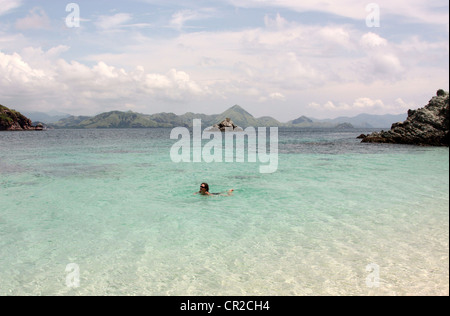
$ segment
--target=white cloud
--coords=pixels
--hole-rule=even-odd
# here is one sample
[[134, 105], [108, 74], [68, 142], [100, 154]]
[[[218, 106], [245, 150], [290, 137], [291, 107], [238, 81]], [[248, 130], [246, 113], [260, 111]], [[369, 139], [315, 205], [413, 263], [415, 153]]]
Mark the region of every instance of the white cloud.
[[377, 80], [382, 80], [393, 81], [397, 80], [406, 74], [407, 68], [404, 64], [409, 57], [403, 52], [401, 46], [389, 42], [389, 41], [377, 34], [370, 32], [362, 35], [359, 40], [360, 50], [365, 56], [356, 63], [357, 67], [360, 69], [360, 79], [366, 82], [371, 82]]
[[350, 33], [342, 27], [323, 27], [318, 31], [318, 35], [319, 33], [321, 39], [325, 42], [332, 42], [344, 47], [349, 47], [350, 45], [351, 38], [350, 37]]
[[360, 43], [363, 48], [367, 48], [369, 49], [386, 46], [388, 45], [388, 41], [377, 34], [371, 32], [364, 34], [361, 38]]
[[20, 0], [0, 0], [0, 16], [4, 15], [8, 13], [12, 10], [21, 6], [22, 5], [22, 1]]
[[15, 27], [20, 30], [27, 30], [31, 29], [35, 30], [40, 29], [49, 29], [50, 27], [50, 20], [46, 13], [43, 9], [39, 8], [33, 8], [25, 18], [18, 19], [16, 22]]
[[28, 39], [22, 34], [7, 34], [0, 31], [0, 51], [7, 49], [10, 51], [16, 51], [20, 50], [23, 46], [29, 45]]
[[[308, 103], [308, 107], [316, 111], [321, 112], [325, 111], [334, 113], [334, 116], [342, 115], [355, 115], [355, 113], [386, 114], [384, 113], [406, 113], [407, 110], [411, 108], [417, 108], [418, 106], [412, 103], [407, 103], [400, 98], [398, 98], [391, 103], [386, 103], [380, 99], [374, 99], [367, 97], [360, 97], [352, 102], [338, 101], [340, 102], [332, 101], [328, 101], [322, 104], [315, 102]], [[333, 116], [328, 112], [329, 117]]]
[[399, 57], [394, 54], [390, 54], [388, 53], [386, 54], [382, 54], [373, 56], [372, 60], [374, 73], [389, 74], [395, 75], [401, 73], [404, 69], [400, 60]]
[[278, 100], [282, 101], [286, 100], [286, 98], [282, 93], [276, 92], [274, 93], [272, 93], [268, 96], [273, 100]]
[[265, 25], [267, 28], [282, 29], [288, 25], [290, 23], [285, 19], [278, 13], [276, 17], [273, 19], [268, 15], [266, 15], [264, 19]]
[[385, 106], [382, 100], [373, 100], [369, 98], [365, 97], [367, 98], [359, 98], [353, 103], [353, 107], [359, 109], [368, 109], [376, 107], [383, 108], [385, 108]]
[[[54, 100], [54, 106], [61, 105], [62, 107], [52, 109], [74, 113], [85, 114], [98, 110], [125, 109], [127, 104], [136, 104], [153, 100], [172, 101], [182, 101], [194, 98], [208, 93], [207, 87], [202, 87], [190, 78], [187, 73], [173, 69], [165, 74], [147, 73], [143, 67], [137, 67], [132, 72], [100, 62], [90, 67], [74, 61], [69, 63], [57, 57], [67, 47], [57, 47], [48, 51], [34, 50], [40, 58], [39, 62], [35, 58], [33, 67], [17, 53], [11, 55], [0, 52], [0, 95], [5, 99], [25, 99], [30, 98], [29, 110], [36, 110], [40, 105], [40, 100]], [[34, 49], [29, 48], [28, 55]]]
[[31, 68], [26, 62], [22, 60], [21, 56], [19, 54], [15, 53], [11, 55], [4, 54], [0, 52], [0, 67], [2, 76], [1, 78], [3, 83], [7, 85], [7, 82], [29, 83], [35, 80], [35, 79], [40, 80], [45, 76], [45, 72], [43, 70]]
[[[279, 91], [291, 97], [300, 91], [304, 91], [336, 84], [359, 83], [370, 85], [378, 81], [387, 82], [391, 85], [397, 81], [407, 79], [413, 69], [419, 67], [413, 43], [407, 41], [395, 44], [375, 33], [357, 29], [348, 25], [306, 25], [290, 21], [278, 14], [272, 17], [266, 16], [263, 27], [233, 31], [205, 31], [181, 33], [177, 37], [155, 39], [141, 34], [134, 45], [129, 45], [123, 48], [128, 54], [103, 54], [89, 57], [93, 61], [102, 60], [112, 65], [119, 64], [131, 68], [138, 64], [159, 73], [165, 73], [170, 69], [188, 69], [191, 77], [211, 88], [210, 92], [221, 97], [242, 92], [243, 95], [249, 95], [248, 91], [254, 91], [255, 99], [268, 98], [267, 91]], [[423, 51], [420, 58], [424, 60], [437, 60], [430, 57], [439, 52], [444, 58], [447, 52], [444, 42], [437, 46], [421, 40]]]
[[396, 106], [393, 106], [398, 109], [403, 109], [405, 113], [410, 109], [414, 109], [418, 107], [418, 105], [413, 103], [414, 102], [406, 102], [401, 98], [397, 98], [395, 101]]
[[41, 93], [45, 96], [45, 92], [48, 91], [54, 81], [51, 77], [47, 76], [46, 71], [42, 69], [32, 67], [22, 59], [20, 55], [16, 53], [9, 55], [0, 52], [0, 94], [4, 98], [13, 97], [19, 97], [25, 95], [30, 95], [34, 96]]
[[[259, 102], [276, 101], [286, 101], [286, 96], [283, 94], [279, 92], [274, 92], [272, 93], [271, 93], [267, 96], [262, 96], [259, 98]], [[259, 95], [261, 93], [258, 91], [255, 92]]]
[[195, 11], [189, 10], [183, 10], [177, 12], [173, 14], [170, 23], [175, 29], [181, 30], [187, 21], [196, 19], [198, 15]]
[[110, 16], [103, 15], [98, 17], [97, 22], [96, 20], [95, 24], [99, 29], [104, 30], [114, 30], [122, 26], [126, 23], [132, 20], [132, 15], [127, 13], [117, 13], [117, 14]]
[[[52, 61], [59, 57], [62, 54], [70, 50], [70, 47], [65, 45], [58, 45], [60, 46], [53, 47], [46, 51], [44, 51], [41, 47], [35, 48], [37, 47], [25, 47], [20, 53], [22, 59], [26, 60], [33, 65], [34, 64], [50, 66]], [[51, 63], [45, 63], [46, 61]]]
[[170, 26], [178, 30], [182, 30], [185, 26], [186, 22], [191, 21], [204, 19], [212, 17], [215, 11], [216, 10], [208, 8], [205, 8], [197, 10], [193, 10], [187, 9], [178, 11], [172, 15], [170, 23]]

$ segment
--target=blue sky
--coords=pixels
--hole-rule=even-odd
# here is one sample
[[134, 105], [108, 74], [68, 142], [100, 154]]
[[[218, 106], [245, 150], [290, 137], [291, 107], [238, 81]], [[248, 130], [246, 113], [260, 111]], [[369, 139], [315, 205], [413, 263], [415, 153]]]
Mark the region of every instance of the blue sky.
[[327, 1], [297, 0], [220, 0], [210, 1], [134, 0], [128, 1], [84, 0], [74, 2], [80, 10], [79, 28], [66, 23], [66, 18], [76, 11], [67, 12], [66, 7], [71, 1], [0, 0], [0, 103], [22, 111], [55, 111], [79, 115], [91, 115], [112, 110], [133, 111], [142, 113], [173, 112], [180, 115], [189, 112], [217, 114], [238, 103], [257, 117], [271, 116], [281, 121], [287, 121], [304, 115], [317, 118], [332, 118], [344, 115], [399, 113], [425, 105], [438, 88], [449, 89], [449, 9], [447, 1], [433, 0], [360, 1], [356, 0]]

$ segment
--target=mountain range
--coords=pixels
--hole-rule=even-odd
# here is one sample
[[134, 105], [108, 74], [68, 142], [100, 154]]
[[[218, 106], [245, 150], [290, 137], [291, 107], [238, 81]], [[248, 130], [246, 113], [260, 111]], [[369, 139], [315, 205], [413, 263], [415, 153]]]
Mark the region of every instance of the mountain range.
[[231, 118], [235, 124], [243, 128], [251, 126], [256, 127], [275, 127], [320, 128], [349, 128], [353, 127], [362, 128], [389, 128], [393, 123], [404, 121], [407, 115], [375, 115], [363, 114], [356, 117], [342, 117], [334, 119], [324, 120], [315, 119], [302, 116], [286, 123], [283, 123], [271, 117], [266, 117], [256, 118], [240, 106], [235, 105], [224, 112], [216, 115], [196, 114], [191, 112], [181, 115], [177, 115], [173, 113], [159, 113], [150, 115], [138, 113], [130, 111], [126, 112], [116, 111], [107, 112], [94, 116], [74, 116], [64, 115], [60, 113], [56, 116], [49, 116], [46, 118], [44, 113], [29, 113], [29, 118], [34, 122], [38, 121], [44, 123], [50, 127], [57, 128], [93, 129], [98, 128], [159, 128], [192, 127], [193, 119], [201, 119], [203, 126], [212, 126], [222, 121], [227, 118]]
[[361, 114], [357, 116], [353, 117], [340, 117], [333, 119], [329, 119], [321, 120], [311, 119], [315, 122], [324, 122], [332, 124], [342, 124], [349, 123], [356, 127], [367, 128], [390, 128], [393, 123], [402, 122], [407, 119], [407, 113], [403, 114], [395, 115], [389, 114], [381, 115]]
[[70, 117], [72, 115], [55, 111], [51, 111], [47, 113], [39, 112], [27, 112], [25, 111], [20, 113], [29, 118], [34, 122], [41, 122], [47, 124], [49, 124], [57, 122], [60, 120]]

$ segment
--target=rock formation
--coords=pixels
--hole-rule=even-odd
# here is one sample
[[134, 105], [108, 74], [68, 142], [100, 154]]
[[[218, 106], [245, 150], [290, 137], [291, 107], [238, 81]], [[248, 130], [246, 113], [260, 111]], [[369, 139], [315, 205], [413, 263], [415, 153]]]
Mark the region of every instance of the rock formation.
[[41, 125], [39, 128], [32, 126], [32, 121], [20, 113], [14, 110], [10, 110], [10, 109], [4, 106], [0, 105], [0, 131], [20, 131], [29, 130], [27, 131], [36, 130], [42, 130], [43, 128]]
[[211, 130], [211, 131], [230, 132], [238, 132], [243, 131], [242, 128], [241, 128], [234, 124], [232, 120], [230, 118], [226, 118], [225, 120], [220, 123], [213, 126]]
[[432, 98], [428, 105], [423, 108], [416, 110], [409, 110], [408, 114], [408, 118], [405, 122], [393, 124], [391, 130], [374, 133], [363, 138], [362, 142], [367, 143], [385, 143], [406, 144], [426, 146], [449, 146], [449, 93], [443, 90], [439, 90], [436, 96]]

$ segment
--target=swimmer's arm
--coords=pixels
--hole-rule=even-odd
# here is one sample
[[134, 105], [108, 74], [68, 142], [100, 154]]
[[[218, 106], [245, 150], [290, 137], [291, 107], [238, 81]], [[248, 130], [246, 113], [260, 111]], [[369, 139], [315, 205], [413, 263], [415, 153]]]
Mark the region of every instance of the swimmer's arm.
[[[211, 196], [231, 196], [234, 191], [234, 189], [232, 189], [228, 191], [227, 194], [221, 193], [214, 193], [206, 192], [206, 195]], [[200, 192], [195, 192], [194, 195], [196, 195], [200, 194]]]
[[[211, 195], [215, 195], [208, 192], [206, 192], [205, 196], [206, 195], [210, 196]], [[200, 192], [195, 192], [194, 195], [196, 195], [200, 194]]]
[[213, 195], [224, 196], [231, 196], [234, 191], [234, 189], [230, 189], [232, 190], [227, 191], [226, 195], [225, 193], [221, 193], [215, 194]]

